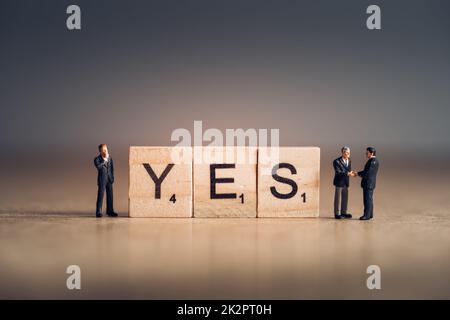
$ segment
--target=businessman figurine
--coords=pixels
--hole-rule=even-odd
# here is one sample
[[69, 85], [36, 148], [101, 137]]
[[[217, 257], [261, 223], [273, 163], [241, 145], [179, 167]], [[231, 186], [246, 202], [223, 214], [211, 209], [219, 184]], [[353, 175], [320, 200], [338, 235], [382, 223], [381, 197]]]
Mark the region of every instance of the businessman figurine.
[[352, 218], [351, 214], [347, 213], [348, 198], [349, 178], [351, 176], [356, 176], [356, 173], [351, 170], [350, 147], [343, 147], [341, 150], [342, 156], [338, 158], [333, 161], [333, 166], [335, 173], [333, 184], [335, 186], [334, 207], [334, 214], [336, 219], [348, 218]]
[[376, 152], [375, 148], [371, 147], [367, 147], [366, 152], [366, 156], [368, 160], [365, 165], [364, 170], [357, 173], [362, 179], [361, 186], [363, 189], [364, 213], [360, 218], [360, 220], [368, 220], [373, 218], [373, 196], [374, 190], [376, 186], [376, 179], [379, 166], [379, 162], [376, 156]]
[[113, 161], [108, 152], [107, 144], [99, 144], [98, 149], [100, 154], [94, 159], [94, 164], [98, 171], [98, 179], [97, 177], [98, 190], [96, 206], [96, 217], [102, 217], [102, 209], [103, 197], [106, 190], [106, 203], [107, 201], [106, 211], [107, 215], [111, 217], [117, 217], [118, 215], [114, 212], [113, 207], [113, 189], [112, 185], [114, 181], [114, 168]]

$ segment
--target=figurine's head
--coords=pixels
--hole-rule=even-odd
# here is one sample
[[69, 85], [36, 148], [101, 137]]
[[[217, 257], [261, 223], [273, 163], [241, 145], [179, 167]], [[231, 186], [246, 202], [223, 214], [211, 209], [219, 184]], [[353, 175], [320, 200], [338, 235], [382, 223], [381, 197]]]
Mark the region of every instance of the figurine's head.
[[98, 147], [98, 149], [102, 157], [106, 157], [108, 154], [108, 148], [106, 144], [100, 144]]
[[367, 158], [371, 158], [375, 156], [376, 156], [376, 149], [373, 147], [367, 147], [366, 150], [366, 156]]
[[350, 156], [350, 148], [345, 146], [346, 147], [342, 147], [341, 152], [342, 152], [342, 156], [344, 159], [348, 159]]

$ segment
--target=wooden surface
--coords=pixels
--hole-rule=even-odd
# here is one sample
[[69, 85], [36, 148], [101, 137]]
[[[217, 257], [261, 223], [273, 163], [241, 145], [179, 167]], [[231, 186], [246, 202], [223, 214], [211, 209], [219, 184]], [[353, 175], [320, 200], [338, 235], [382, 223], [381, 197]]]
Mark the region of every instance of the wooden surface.
[[[26, 161], [26, 157], [2, 165], [0, 231], [0, 299], [7, 299], [450, 299], [450, 188], [447, 169], [448, 155], [430, 156], [431, 166], [413, 152], [397, 153], [385, 150], [379, 156], [382, 163], [374, 196], [375, 214], [373, 221], [359, 221], [364, 206], [359, 176], [351, 179], [349, 193], [349, 210], [354, 219], [335, 220], [333, 210], [334, 186], [332, 161], [340, 155], [340, 147], [333, 150], [321, 149], [320, 218], [296, 218], [232, 219], [128, 218], [128, 148], [125, 155], [111, 146], [111, 154], [115, 162], [114, 205], [121, 218], [95, 218], [96, 184], [97, 171], [91, 163], [96, 150], [88, 160], [85, 154], [68, 154], [64, 162], [58, 157], [49, 157], [47, 167], [36, 161]], [[72, 264], [81, 266], [82, 290], [67, 290], [65, 269]], [[373, 264], [381, 266], [382, 290], [368, 290], [366, 267]], [[363, 146], [358, 151], [355, 145], [352, 151], [352, 164], [355, 170], [362, 170], [366, 161]]]

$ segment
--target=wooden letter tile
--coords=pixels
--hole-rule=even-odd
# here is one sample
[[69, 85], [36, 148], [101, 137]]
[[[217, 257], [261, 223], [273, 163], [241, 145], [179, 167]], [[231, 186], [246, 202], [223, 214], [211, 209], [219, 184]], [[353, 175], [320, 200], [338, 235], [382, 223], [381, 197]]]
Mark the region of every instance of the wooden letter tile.
[[192, 147], [130, 147], [129, 156], [129, 217], [192, 217]]
[[319, 214], [319, 188], [320, 166], [320, 149], [316, 147], [270, 147], [265, 148], [259, 148], [258, 153], [258, 217], [317, 217]]
[[256, 217], [256, 190], [257, 148], [253, 147], [194, 147], [194, 217]]

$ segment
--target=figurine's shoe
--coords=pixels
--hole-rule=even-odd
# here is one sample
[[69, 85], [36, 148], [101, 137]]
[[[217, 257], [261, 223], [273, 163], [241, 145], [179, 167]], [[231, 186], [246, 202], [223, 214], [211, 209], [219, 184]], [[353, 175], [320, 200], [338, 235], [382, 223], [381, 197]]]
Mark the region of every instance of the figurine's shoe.
[[362, 216], [358, 219], [361, 220], [370, 220], [371, 218], [370, 217]]
[[106, 214], [110, 217], [118, 217], [118, 214], [114, 212], [110, 212], [112, 213], [108, 213]]
[[341, 213], [341, 216], [344, 218], [348, 219], [352, 218], [352, 215], [348, 213]]
[[342, 219], [342, 215], [335, 215], [335, 217], [334, 215], [335, 219]]
[[97, 213], [96, 216], [97, 218], [101, 218], [102, 216], [102, 214], [101, 213]]

